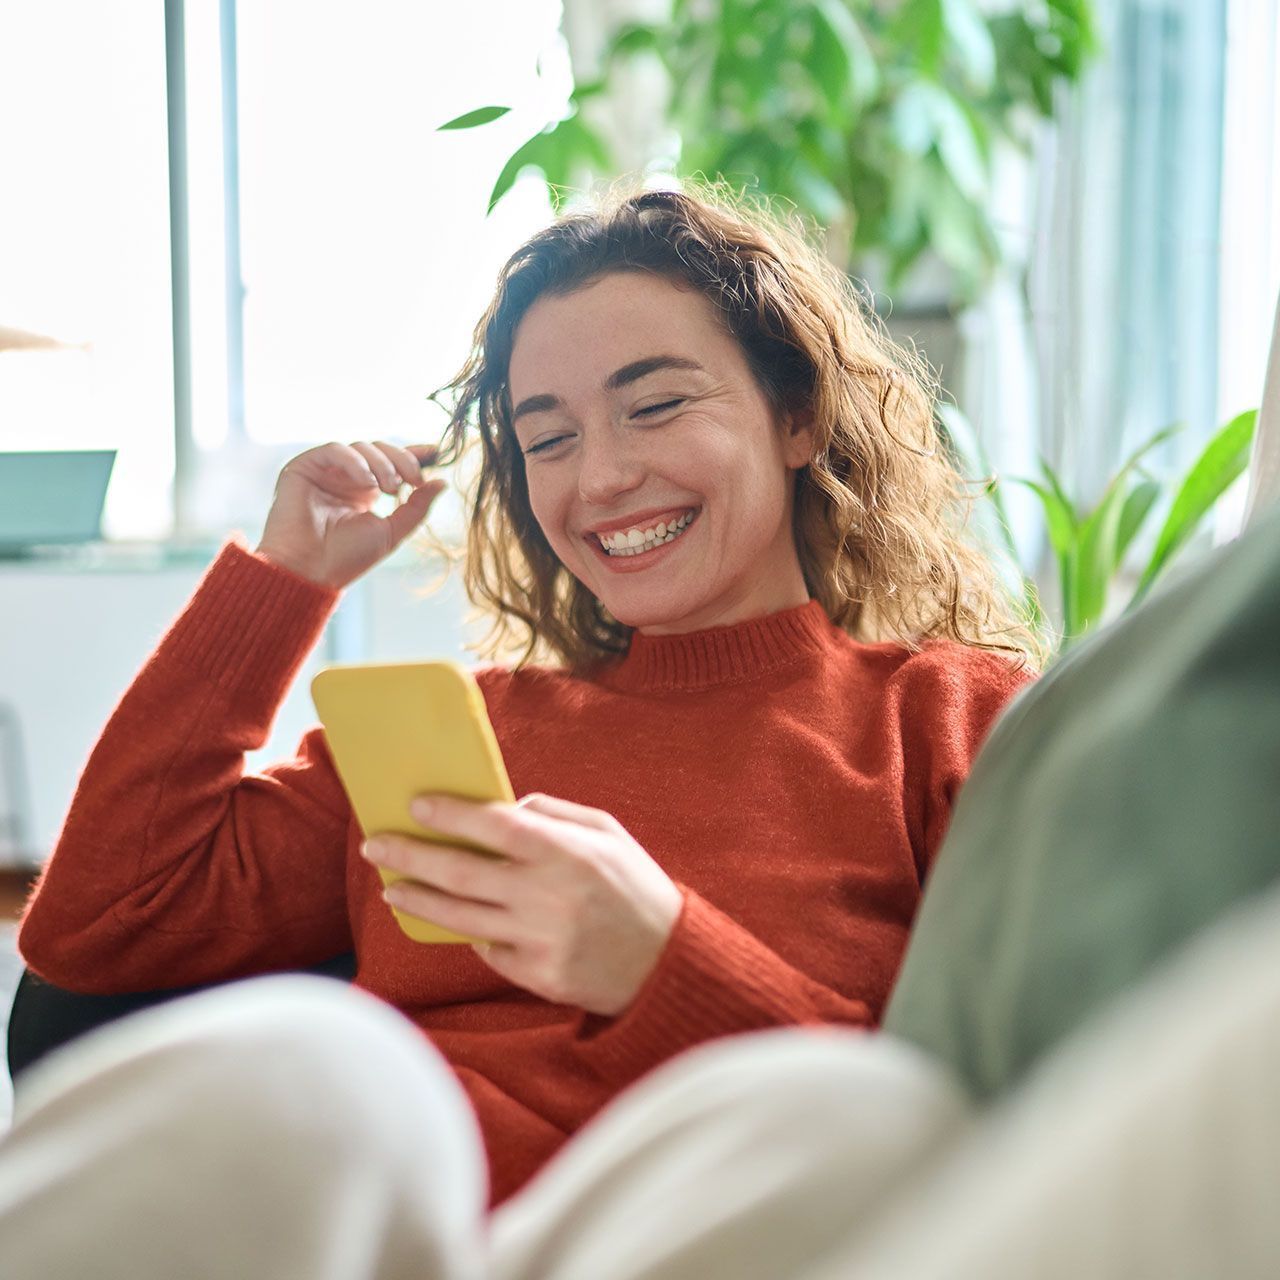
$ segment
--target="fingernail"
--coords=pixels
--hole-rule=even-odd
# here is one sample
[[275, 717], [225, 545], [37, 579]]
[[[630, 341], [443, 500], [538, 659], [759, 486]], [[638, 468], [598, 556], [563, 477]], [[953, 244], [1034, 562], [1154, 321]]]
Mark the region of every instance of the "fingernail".
[[424, 796], [416, 798], [411, 802], [410, 811], [413, 816], [419, 819], [424, 819], [430, 817], [434, 811], [434, 804], [430, 798]]

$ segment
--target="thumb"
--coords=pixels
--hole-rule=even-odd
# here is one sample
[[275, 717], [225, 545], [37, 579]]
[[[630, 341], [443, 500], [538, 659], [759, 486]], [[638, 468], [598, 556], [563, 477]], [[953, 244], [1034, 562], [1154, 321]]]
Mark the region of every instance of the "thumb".
[[403, 503], [385, 517], [390, 533], [390, 549], [394, 549], [421, 523], [433, 501], [448, 485], [442, 480], [433, 480], [412, 491]]

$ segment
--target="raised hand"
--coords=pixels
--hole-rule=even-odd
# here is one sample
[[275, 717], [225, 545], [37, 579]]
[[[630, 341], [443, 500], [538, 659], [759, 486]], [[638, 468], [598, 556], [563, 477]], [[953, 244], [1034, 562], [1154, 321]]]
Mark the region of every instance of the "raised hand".
[[[291, 459], [281, 471], [257, 553], [316, 583], [337, 588], [345, 587], [391, 553], [424, 519], [436, 497], [446, 486], [443, 480], [425, 480], [421, 469], [435, 460], [437, 448], [427, 445], [399, 446], [382, 441], [357, 441], [347, 445], [331, 442], [308, 450]], [[386, 516], [376, 515], [371, 509], [381, 493], [399, 494], [404, 485], [413, 487], [405, 500]]]

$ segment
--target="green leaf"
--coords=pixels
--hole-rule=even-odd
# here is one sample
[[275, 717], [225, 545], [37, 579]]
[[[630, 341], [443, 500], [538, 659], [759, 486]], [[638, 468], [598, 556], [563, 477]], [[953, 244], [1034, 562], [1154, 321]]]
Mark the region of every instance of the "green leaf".
[[608, 171], [610, 164], [610, 157], [600, 137], [584, 123], [580, 116], [574, 115], [562, 120], [530, 139], [509, 158], [499, 176], [489, 198], [487, 212], [491, 213], [496, 204], [514, 184], [523, 169], [533, 166], [541, 170], [548, 186], [554, 209], [558, 211], [562, 197], [558, 188], [566, 186], [575, 178], [577, 169], [584, 164], [594, 166], [601, 171]]
[[1021, 477], [1010, 477], [1010, 482], [1024, 485], [1032, 490], [1040, 500], [1045, 512], [1047, 525], [1053, 550], [1060, 558], [1071, 553], [1076, 543], [1076, 515], [1054, 490], [1032, 479]]
[[606, 50], [605, 61], [607, 67], [617, 56], [629, 56], [651, 50], [656, 50], [659, 46], [659, 33], [655, 27], [645, 24], [627, 24], [616, 33]]
[[812, 13], [811, 33], [812, 37], [807, 69], [833, 112], [839, 112], [844, 105], [851, 81], [851, 69], [847, 50], [825, 15], [816, 6]]
[[971, 278], [981, 277], [984, 259], [975, 230], [975, 211], [971, 202], [949, 181], [944, 173], [939, 173], [927, 187], [923, 211], [928, 229], [930, 247], [953, 268]]
[[941, 0], [906, 0], [899, 10], [896, 21], [889, 34], [894, 49], [912, 49], [915, 53], [917, 67], [922, 74], [934, 79], [940, 73], [945, 34]]
[[1076, 596], [1074, 583], [1077, 548], [1077, 519], [1074, 510], [1055, 485], [1045, 485], [1029, 478], [1012, 477], [1011, 482], [1025, 485], [1037, 495], [1044, 510], [1051, 543], [1058, 563], [1064, 618], [1064, 643], [1077, 632], [1075, 613]]
[[1116, 541], [1116, 555], [1113, 571], [1119, 568], [1132, 541], [1144, 523], [1151, 509], [1162, 491], [1162, 485], [1150, 480], [1140, 482], [1128, 493], [1121, 516]]
[[974, 119], [945, 91], [939, 90], [934, 96], [933, 105], [938, 151], [949, 173], [959, 190], [968, 198], [975, 201], [983, 198], [987, 189], [988, 177], [981, 144], [976, 132]]
[[570, 101], [576, 104], [603, 93], [608, 89], [608, 81], [604, 78], [576, 83], [570, 94]]
[[1049, 119], [1054, 115], [1054, 99], [1053, 95], [1055, 79], [1052, 72], [1036, 68], [1031, 74], [1030, 83], [1037, 107], [1044, 118]]
[[893, 135], [898, 147], [909, 156], [922, 157], [935, 143], [937, 132], [930, 85], [916, 81], [907, 85], [897, 96], [892, 105], [890, 116]]
[[909, 156], [923, 156], [935, 146], [948, 173], [959, 190], [968, 200], [977, 201], [985, 195], [987, 184], [986, 165], [972, 119], [945, 89], [924, 80], [907, 85], [894, 102], [891, 116], [893, 131], [898, 144]]
[[1249, 410], [1232, 419], [1213, 436], [1189, 471], [1176, 494], [1148, 566], [1142, 576], [1129, 607], [1134, 607], [1146, 594], [1171, 557], [1191, 535], [1205, 514], [1232, 483], [1247, 469], [1257, 418], [1257, 410]]
[[531, 166], [541, 167], [546, 153], [546, 145], [543, 140], [548, 135], [540, 133], [521, 146], [508, 159], [498, 177], [488, 199], [486, 215], [491, 214], [495, 206], [513, 185], [523, 170]]
[[1052, 15], [1051, 28], [1061, 38], [1067, 57], [1078, 63], [1082, 63], [1084, 58], [1101, 50], [1101, 42], [1098, 32], [1093, 0], [1047, 0], [1047, 6]]
[[1076, 628], [1080, 634], [1094, 626], [1104, 615], [1110, 583], [1115, 570], [1120, 526], [1127, 494], [1124, 485], [1125, 469], [1111, 481], [1097, 507], [1079, 524], [1076, 563], [1077, 570], [1073, 584], [1075, 599], [1073, 613]]
[[1059, 502], [1070, 515], [1073, 536], [1080, 523], [1075, 505], [1068, 496], [1060, 479], [1046, 458], [1042, 456], [1040, 460], [1041, 472], [1052, 489]]
[[601, 171], [610, 169], [612, 160], [605, 143], [598, 133], [587, 124], [581, 115], [575, 115], [559, 122], [556, 131], [563, 137], [564, 153], [570, 165], [583, 164], [590, 165]]
[[[1071, 582], [1073, 597], [1070, 612], [1073, 624], [1069, 639], [1078, 638], [1097, 624], [1104, 616], [1110, 584], [1122, 553], [1119, 549], [1121, 528], [1128, 496], [1127, 476], [1141, 458], [1178, 430], [1175, 425], [1157, 432], [1130, 455], [1109, 482], [1096, 508], [1086, 517], [1077, 520], [1074, 566]], [[1042, 466], [1060, 496], [1065, 499], [1063, 488], [1046, 461]]]
[[825, 29], [825, 34], [820, 38], [834, 40], [843, 52], [847, 75], [847, 90], [851, 98], [852, 111], [857, 114], [879, 93], [881, 84], [879, 63], [861, 27], [843, 0], [814, 0], [812, 12], [813, 16], [815, 47], [819, 39], [819, 29]]
[[469, 129], [489, 123], [508, 113], [512, 108], [504, 106], [485, 106], [463, 114], [437, 127], [436, 131]]
[[995, 76], [996, 56], [991, 34], [985, 22], [970, 0], [942, 0], [941, 13], [944, 30], [962, 73], [969, 84], [976, 92], [985, 93], [990, 89]]
[[1128, 457], [1117, 474], [1127, 473], [1134, 466], [1148, 453], [1158, 445], [1175, 435], [1183, 429], [1182, 424], [1173, 424], [1159, 430]]

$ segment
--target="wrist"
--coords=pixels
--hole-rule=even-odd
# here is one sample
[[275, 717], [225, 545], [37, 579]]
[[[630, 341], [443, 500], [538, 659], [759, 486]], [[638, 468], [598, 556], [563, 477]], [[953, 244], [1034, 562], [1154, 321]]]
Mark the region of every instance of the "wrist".
[[327, 583], [317, 568], [287, 553], [271, 547], [264, 543], [259, 543], [252, 553], [257, 557], [273, 565], [314, 584], [332, 589], [331, 584]]

